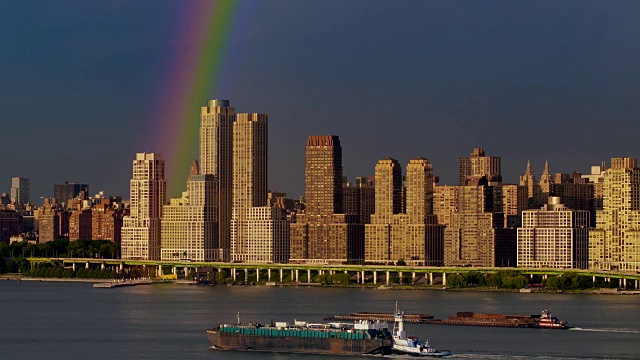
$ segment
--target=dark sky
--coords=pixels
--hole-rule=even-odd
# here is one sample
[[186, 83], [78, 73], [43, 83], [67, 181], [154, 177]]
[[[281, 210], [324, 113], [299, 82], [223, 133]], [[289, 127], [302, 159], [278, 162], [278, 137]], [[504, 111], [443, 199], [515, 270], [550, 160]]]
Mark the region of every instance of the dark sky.
[[[261, 112], [269, 114], [269, 187], [296, 197], [304, 192], [304, 146], [310, 134], [339, 134], [343, 147], [344, 173], [350, 178], [373, 174], [376, 160], [389, 156], [399, 159], [404, 168], [409, 159], [420, 155], [430, 159], [442, 183], [455, 184], [459, 157], [469, 154], [475, 146], [484, 147], [488, 155], [501, 156], [505, 182], [516, 182], [530, 158], [537, 178], [548, 158], [553, 172], [589, 171], [589, 167], [612, 157], [637, 156], [640, 106], [640, 1], [564, 1], [284, 1], [243, 2], [234, 18], [223, 71], [229, 79], [198, 101], [204, 104], [208, 98], [230, 99], [237, 112]], [[185, 2], [164, 0], [108, 1], [0, 1], [0, 116], [2, 148], [0, 191], [9, 192], [11, 176], [31, 177], [33, 202], [52, 195], [53, 183], [67, 181], [89, 183], [92, 195], [100, 190], [128, 198], [128, 184], [134, 152], [167, 150], [147, 148], [154, 143], [144, 133], [151, 124], [160, 88], [166, 85], [166, 59], [173, 56], [176, 33], [176, 18]]]

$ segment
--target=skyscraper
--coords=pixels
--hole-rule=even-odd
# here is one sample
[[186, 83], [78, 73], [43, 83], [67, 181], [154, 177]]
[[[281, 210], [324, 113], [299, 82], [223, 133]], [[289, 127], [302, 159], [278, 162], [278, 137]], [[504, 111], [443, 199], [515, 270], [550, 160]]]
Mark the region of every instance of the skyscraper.
[[599, 270], [640, 271], [640, 230], [637, 226], [640, 222], [640, 169], [635, 158], [612, 158], [610, 168], [604, 172], [603, 193], [603, 209], [596, 212], [596, 228], [589, 231], [589, 268]]
[[305, 213], [297, 216], [296, 224], [291, 224], [291, 262], [310, 262], [339, 263], [347, 261], [359, 261], [363, 259], [364, 253], [364, 225], [358, 223], [358, 214], [343, 214], [343, 203], [342, 150], [338, 136], [331, 135], [311, 136], [307, 140], [306, 153], [305, 178]]
[[125, 217], [123, 221], [121, 250], [123, 259], [140, 260], [155, 260], [160, 259], [161, 219], [166, 197], [165, 164], [160, 154], [154, 153], [137, 153], [136, 158], [133, 162], [133, 176], [130, 182], [130, 215]]
[[281, 208], [268, 206], [267, 175], [268, 147], [268, 116], [264, 114], [254, 113], [250, 114], [238, 114], [233, 129], [233, 208], [231, 226], [231, 257], [233, 261], [252, 262], [287, 262], [289, 255], [289, 225], [284, 212]]
[[328, 135], [324, 136], [310, 136], [307, 143], [306, 150], [305, 181], [305, 214], [310, 215], [324, 215], [339, 214], [343, 213], [342, 205], [342, 183], [343, 179], [342, 158], [342, 149], [338, 136]]
[[30, 202], [30, 179], [23, 177], [13, 177], [12, 180], [12, 184], [11, 191], [10, 195], [11, 203], [16, 204], [26, 204]]
[[235, 118], [234, 108], [230, 106], [228, 100], [213, 99], [208, 101], [207, 106], [201, 107], [200, 144], [200, 175], [215, 175], [217, 199], [216, 209], [218, 229], [217, 244], [218, 249], [216, 258], [226, 261], [230, 260], [230, 233], [233, 197], [233, 129]]
[[[394, 194], [403, 194], [402, 175], [400, 166], [396, 160], [391, 158], [380, 160], [376, 166], [376, 213], [371, 216], [371, 224], [365, 225], [365, 260], [371, 262], [385, 262], [402, 260], [409, 264], [434, 266], [442, 265], [443, 257], [443, 237], [444, 225], [437, 224], [437, 216], [433, 214], [433, 170], [430, 160], [419, 157], [410, 161], [407, 167], [406, 184], [406, 211], [402, 210], [401, 201]], [[379, 183], [383, 184], [382, 188], [377, 187]]]

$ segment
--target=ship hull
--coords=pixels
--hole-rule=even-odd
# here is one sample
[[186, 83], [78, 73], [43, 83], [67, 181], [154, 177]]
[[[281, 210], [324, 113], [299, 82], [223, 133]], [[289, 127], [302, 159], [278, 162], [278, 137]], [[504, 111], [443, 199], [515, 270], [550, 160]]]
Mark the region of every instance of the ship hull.
[[232, 333], [222, 333], [216, 330], [208, 329], [207, 336], [210, 343], [215, 349], [224, 350], [251, 350], [273, 352], [302, 353], [317, 354], [350, 355], [375, 354], [388, 354], [391, 352], [392, 340], [368, 339], [363, 340], [330, 338], [310, 338], [298, 337], [276, 336], [252, 335]]

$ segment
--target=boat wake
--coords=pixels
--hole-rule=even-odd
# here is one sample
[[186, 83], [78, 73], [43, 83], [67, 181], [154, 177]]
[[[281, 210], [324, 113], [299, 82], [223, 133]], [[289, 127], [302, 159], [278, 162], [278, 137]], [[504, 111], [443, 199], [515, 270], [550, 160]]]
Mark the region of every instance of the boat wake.
[[615, 329], [617, 328], [610, 329], [602, 328], [598, 329], [594, 328], [588, 328], [572, 327], [567, 330], [576, 331], [596, 332], [615, 333], [640, 334], [640, 330], [630, 329]]

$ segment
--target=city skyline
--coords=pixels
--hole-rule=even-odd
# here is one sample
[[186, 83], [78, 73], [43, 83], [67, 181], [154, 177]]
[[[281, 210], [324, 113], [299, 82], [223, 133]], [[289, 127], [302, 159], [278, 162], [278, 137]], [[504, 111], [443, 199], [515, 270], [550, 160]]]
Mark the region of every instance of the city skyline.
[[[636, 3], [576, 6], [577, 2], [512, 4], [496, 7], [473, 3], [399, 3], [392, 7], [362, 7], [359, 3], [297, 2], [242, 2], [234, 3], [232, 9], [211, 8], [209, 14], [231, 14], [228, 26], [210, 33], [225, 35], [223, 40], [209, 39], [219, 59], [210, 58], [211, 69], [200, 73], [204, 85], [186, 89], [188, 110], [172, 121], [199, 123], [198, 109], [212, 98], [228, 99], [243, 112], [261, 111], [270, 115], [269, 187], [296, 197], [304, 193], [304, 143], [310, 134], [337, 134], [342, 140], [344, 173], [352, 181], [357, 176], [372, 176], [377, 160], [391, 156], [403, 164], [419, 155], [429, 158], [442, 184], [456, 185], [458, 159], [475, 147], [484, 147], [490, 155], [502, 157], [503, 182], [516, 184], [530, 159], [536, 178], [543, 172], [545, 158], [550, 160], [552, 172], [589, 172], [589, 167], [614, 157], [639, 156], [634, 139], [640, 108], [635, 103], [638, 76], [635, 36], [640, 30], [632, 16], [639, 9]], [[19, 156], [7, 157], [0, 192], [9, 192], [11, 177], [31, 178], [31, 201], [52, 196], [52, 184], [66, 181], [89, 184], [94, 192], [126, 196], [130, 171], [127, 165], [132, 155], [142, 151], [161, 153], [167, 160], [168, 197], [179, 196], [189, 175], [169, 160], [175, 155], [157, 133], [167, 119], [158, 117], [171, 84], [165, 75], [180, 48], [176, 44], [182, 39], [187, 49], [197, 48], [204, 35], [181, 23], [206, 2], [193, 1], [193, 8], [170, 3], [150, 6], [147, 2], [80, 5], [72, 0], [54, 4], [13, 4], [0, 14], [0, 33], [8, 36], [6, 51], [0, 65], [9, 70], [0, 96], [6, 132], [22, 135], [8, 137], [6, 147], [19, 150]], [[187, 168], [197, 155], [197, 141], [182, 144], [188, 156], [179, 162]], [[35, 99], [48, 116], [24, 110], [34, 105]], [[383, 51], [391, 43], [394, 51]]]

